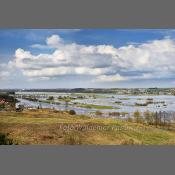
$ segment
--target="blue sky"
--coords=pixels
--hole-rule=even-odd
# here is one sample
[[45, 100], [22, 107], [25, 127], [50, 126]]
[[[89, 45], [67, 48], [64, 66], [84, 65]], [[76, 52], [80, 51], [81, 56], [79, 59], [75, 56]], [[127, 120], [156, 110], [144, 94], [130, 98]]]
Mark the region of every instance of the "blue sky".
[[173, 29], [0, 29], [0, 72], [1, 88], [65, 88], [88, 87], [106, 88], [115, 87], [174, 87], [175, 85], [175, 63], [175, 30]]

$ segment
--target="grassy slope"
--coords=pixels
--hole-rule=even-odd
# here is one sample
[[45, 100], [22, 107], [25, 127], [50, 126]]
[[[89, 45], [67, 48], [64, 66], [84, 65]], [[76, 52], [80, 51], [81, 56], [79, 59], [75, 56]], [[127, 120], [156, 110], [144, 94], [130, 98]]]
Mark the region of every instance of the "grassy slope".
[[[11, 112], [0, 112], [0, 133], [9, 133], [9, 137], [19, 144], [99, 144], [104, 145], [108, 144], [112, 145], [125, 144], [175, 144], [175, 132], [144, 125], [140, 124], [132, 123], [124, 121], [119, 121], [112, 119], [93, 119], [88, 117], [75, 115], [69, 115], [68, 113], [48, 110], [40, 110], [36, 111], [25, 111], [21, 113]], [[66, 129], [69, 127], [69, 130]]]

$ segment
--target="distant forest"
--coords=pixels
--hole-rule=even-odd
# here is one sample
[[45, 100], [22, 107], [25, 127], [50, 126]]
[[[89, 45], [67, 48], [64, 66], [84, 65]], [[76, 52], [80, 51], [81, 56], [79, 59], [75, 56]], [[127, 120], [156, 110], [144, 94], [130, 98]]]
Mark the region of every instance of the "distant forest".
[[57, 88], [53, 89], [0, 89], [0, 93], [6, 92], [5, 93], [13, 94], [16, 92], [52, 92], [69, 93], [109, 93], [124, 94], [141, 95], [147, 94], [160, 95], [175, 95], [175, 88], [75, 88], [71, 89], [65, 88]]

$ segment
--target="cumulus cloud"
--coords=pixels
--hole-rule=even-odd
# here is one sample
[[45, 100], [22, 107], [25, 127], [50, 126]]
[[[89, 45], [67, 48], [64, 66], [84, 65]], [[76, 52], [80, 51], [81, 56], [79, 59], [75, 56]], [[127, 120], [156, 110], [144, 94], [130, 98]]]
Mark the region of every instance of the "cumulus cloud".
[[13, 67], [12, 62], [7, 63], [9, 64], [0, 64], [0, 80], [8, 80], [14, 70]]
[[62, 39], [60, 36], [56, 35], [52, 35], [52, 36], [47, 38], [46, 41], [47, 45], [50, 46], [48, 45], [55, 47], [53, 46], [57, 46], [64, 41]]
[[129, 78], [121, 76], [120, 74], [115, 74], [117, 75], [101, 75], [97, 77], [96, 81], [102, 82], [106, 82], [121, 81], [126, 80]]
[[22, 71], [23, 75], [32, 78], [36, 78], [40, 77], [46, 79], [54, 77], [58, 77], [62, 75], [89, 75], [97, 81], [103, 82], [122, 81], [137, 79], [152, 79], [171, 78], [175, 76], [175, 41], [169, 38], [167, 38], [160, 40], [155, 40], [140, 44], [135, 45], [133, 44], [128, 45], [117, 48], [111, 45], [82, 45], [75, 43], [65, 43], [63, 38], [58, 35], [53, 35], [45, 39], [47, 40], [45, 45], [35, 44], [31, 47], [33, 47], [42, 49], [51, 48], [55, 50], [50, 54], [46, 54], [42, 53], [35, 55], [28, 51], [24, 50], [20, 48], [16, 50], [15, 57], [13, 63], [16, 67]]

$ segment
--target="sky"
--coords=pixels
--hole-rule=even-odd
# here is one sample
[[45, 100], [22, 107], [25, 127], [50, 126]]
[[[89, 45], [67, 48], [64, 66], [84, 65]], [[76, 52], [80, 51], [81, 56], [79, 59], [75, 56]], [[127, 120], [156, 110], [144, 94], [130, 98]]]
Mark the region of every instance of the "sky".
[[25, 89], [28, 88], [72, 88], [138, 88], [161, 87], [175, 87], [175, 29], [0, 29], [0, 89], [19, 88]]

